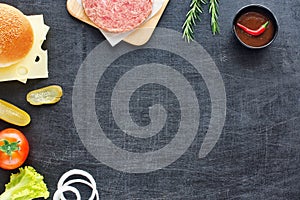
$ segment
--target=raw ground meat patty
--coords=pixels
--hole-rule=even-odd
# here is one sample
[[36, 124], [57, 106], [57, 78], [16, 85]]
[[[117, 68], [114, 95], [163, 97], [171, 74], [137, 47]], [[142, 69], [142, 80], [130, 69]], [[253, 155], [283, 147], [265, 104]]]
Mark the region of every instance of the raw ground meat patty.
[[145, 19], [152, 13], [152, 8], [153, 0], [83, 0], [82, 2], [86, 14], [92, 22], [93, 22], [100, 28], [104, 30], [109, 32], [113, 32], [117, 33], [124, 32], [131, 30], [135, 28], [145, 21]]

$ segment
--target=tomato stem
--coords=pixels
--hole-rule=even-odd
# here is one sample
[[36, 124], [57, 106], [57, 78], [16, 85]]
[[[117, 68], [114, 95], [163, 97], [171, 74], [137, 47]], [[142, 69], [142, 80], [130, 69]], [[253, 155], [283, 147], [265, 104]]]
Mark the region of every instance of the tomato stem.
[[15, 142], [11, 142], [11, 143], [7, 140], [3, 139], [5, 140], [1, 140], [5, 143], [1, 146], [0, 147], [0, 151], [4, 152], [5, 153], [10, 156], [10, 158], [12, 157], [12, 153], [15, 151], [19, 151], [20, 150], [19, 143], [20, 141]]

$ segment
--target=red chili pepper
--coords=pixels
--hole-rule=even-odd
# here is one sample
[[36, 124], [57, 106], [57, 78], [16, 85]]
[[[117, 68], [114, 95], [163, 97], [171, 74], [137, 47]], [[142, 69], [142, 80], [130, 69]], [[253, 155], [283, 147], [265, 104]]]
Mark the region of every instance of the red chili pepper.
[[268, 27], [269, 21], [268, 21], [266, 22], [257, 29], [255, 30], [250, 29], [243, 25], [239, 23], [237, 23], [238, 28], [239, 27], [247, 33], [254, 36], [258, 36], [262, 34], [266, 29], [267, 25]]

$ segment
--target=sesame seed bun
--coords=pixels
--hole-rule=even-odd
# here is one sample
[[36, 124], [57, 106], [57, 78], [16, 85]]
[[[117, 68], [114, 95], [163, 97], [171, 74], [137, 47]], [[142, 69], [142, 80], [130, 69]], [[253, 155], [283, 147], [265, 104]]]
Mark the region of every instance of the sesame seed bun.
[[0, 3], [0, 62], [0, 67], [6, 67], [16, 63], [24, 59], [31, 49], [33, 44], [34, 34], [31, 25], [29, 21], [23, 13], [17, 9], [11, 6], [6, 4]]

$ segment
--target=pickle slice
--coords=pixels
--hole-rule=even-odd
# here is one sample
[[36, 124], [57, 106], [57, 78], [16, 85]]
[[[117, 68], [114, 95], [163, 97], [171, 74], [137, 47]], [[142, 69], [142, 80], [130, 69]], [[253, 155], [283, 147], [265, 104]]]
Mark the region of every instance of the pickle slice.
[[31, 119], [28, 113], [27, 113], [21, 109], [1, 99], [0, 100], [0, 119], [1, 119], [9, 123], [19, 126], [25, 126], [30, 123]]
[[27, 94], [26, 99], [30, 104], [34, 105], [53, 104], [57, 103], [61, 98], [63, 94], [62, 88], [60, 86], [56, 85], [52, 85], [50, 86], [49, 86], [38, 89], [32, 91]]

